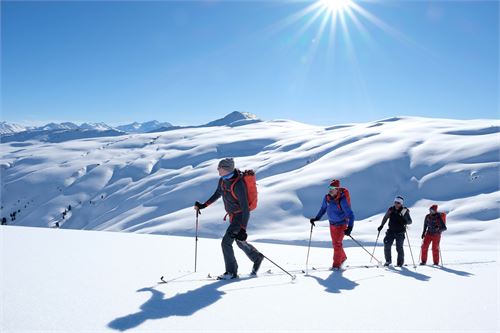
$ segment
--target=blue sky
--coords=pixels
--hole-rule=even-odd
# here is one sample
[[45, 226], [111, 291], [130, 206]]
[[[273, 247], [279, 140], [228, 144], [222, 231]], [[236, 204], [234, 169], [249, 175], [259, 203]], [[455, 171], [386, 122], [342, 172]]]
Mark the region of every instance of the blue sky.
[[301, 16], [297, 14], [315, 2], [262, 1], [152, 2], [82, 2], [66, 1], [44, 2], [1, 1], [1, 46], [2, 120], [27, 124], [44, 123], [49, 121], [104, 122], [115, 125], [135, 121], [159, 120], [181, 125], [204, 123], [236, 110], [254, 113], [264, 119], [286, 118], [318, 125], [376, 120], [397, 115], [408, 115], [465, 119], [499, 117], [499, 5], [497, 1], [360, 1], [354, 3], [377, 19], [370, 19], [351, 8], [352, 16], [344, 11], [345, 25], [338, 24], [335, 33], [331, 32], [328, 20], [323, 34], [319, 36], [323, 19], [330, 11], [313, 10]]

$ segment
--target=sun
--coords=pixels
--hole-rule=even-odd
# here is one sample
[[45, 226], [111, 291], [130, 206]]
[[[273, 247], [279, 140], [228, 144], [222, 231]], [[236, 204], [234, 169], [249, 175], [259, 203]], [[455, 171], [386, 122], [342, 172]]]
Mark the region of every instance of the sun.
[[331, 14], [333, 15], [340, 14], [352, 7], [353, 3], [353, 0], [320, 0], [319, 3], [321, 9], [325, 10]]

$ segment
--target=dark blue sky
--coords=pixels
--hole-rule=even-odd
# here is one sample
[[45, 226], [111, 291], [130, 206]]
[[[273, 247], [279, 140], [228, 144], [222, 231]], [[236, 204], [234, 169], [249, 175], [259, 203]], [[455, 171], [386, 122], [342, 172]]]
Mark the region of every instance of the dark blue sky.
[[[228, 1], [190, 2], [76, 2], [72, 1], [2, 2], [1, 24], [2, 68], [2, 120], [24, 123], [44, 123], [49, 121], [104, 122], [112, 124], [155, 119], [183, 125], [207, 122], [235, 110], [251, 112], [265, 119], [286, 118], [319, 125], [375, 120], [396, 115], [409, 115], [454, 118], [498, 118], [499, 64], [499, 5], [497, 1], [432, 1], [350, 2], [343, 0], [346, 5], [342, 13], [344, 20], [331, 9], [313, 2]], [[309, 7], [309, 12], [297, 14]]]

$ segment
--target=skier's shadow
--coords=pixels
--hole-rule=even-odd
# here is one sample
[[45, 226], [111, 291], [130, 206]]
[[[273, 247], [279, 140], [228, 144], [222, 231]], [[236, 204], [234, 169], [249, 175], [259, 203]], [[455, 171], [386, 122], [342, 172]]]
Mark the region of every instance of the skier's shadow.
[[465, 277], [469, 277], [474, 275], [474, 274], [464, 271], [463, 271], [452, 269], [448, 267], [439, 266], [437, 268], [445, 272], [454, 274]]
[[360, 284], [350, 280], [343, 276], [343, 272], [339, 271], [331, 273], [326, 279], [322, 279], [316, 276], [312, 275], [306, 275], [311, 277], [317, 281], [321, 285], [325, 287], [325, 291], [332, 293], [341, 293], [341, 290], [352, 290]]
[[178, 294], [170, 298], [164, 298], [165, 294], [151, 287], [139, 289], [137, 292], [151, 292], [151, 297], [145, 303], [140, 306], [140, 311], [121, 317], [115, 319], [108, 324], [109, 328], [121, 331], [125, 331], [136, 327], [148, 320], [167, 318], [171, 316], [189, 316], [202, 309], [218, 301], [225, 293], [217, 289], [223, 285], [225, 281], [217, 281], [199, 288]]
[[415, 271], [409, 269], [403, 266], [398, 270], [394, 268], [389, 268], [390, 271], [401, 275], [414, 278], [420, 281], [424, 281], [425, 282], [429, 281], [431, 277], [427, 275], [419, 273]]

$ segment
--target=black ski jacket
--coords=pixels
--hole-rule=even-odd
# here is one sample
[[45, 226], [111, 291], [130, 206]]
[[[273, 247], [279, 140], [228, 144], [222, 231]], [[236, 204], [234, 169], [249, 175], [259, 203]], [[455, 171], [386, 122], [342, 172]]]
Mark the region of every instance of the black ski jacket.
[[[231, 223], [235, 214], [241, 214], [242, 216], [239, 222], [242, 228], [246, 228], [249, 219], [250, 213], [247, 195], [247, 190], [240, 171], [236, 169], [230, 179], [226, 180], [221, 177], [218, 184], [217, 188], [214, 193], [205, 203], [208, 206], [216, 201], [222, 196], [226, 212], [229, 214]], [[230, 190], [233, 185], [233, 191]]]
[[388, 209], [382, 221], [382, 225], [383, 227], [388, 219], [389, 221], [388, 232], [393, 233], [398, 233], [406, 231], [406, 225], [411, 224], [412, 222], [409, 209], [405, 207], [400, 207], [402, 208], [398, 210], [394, 205]]

